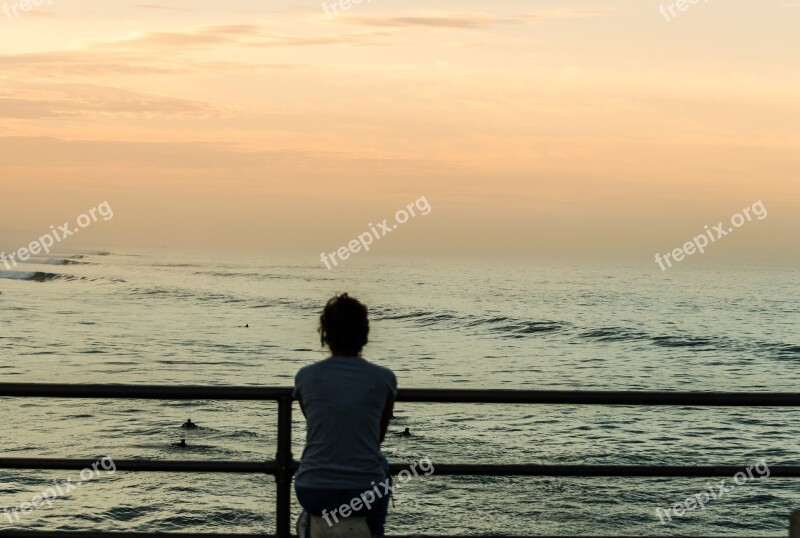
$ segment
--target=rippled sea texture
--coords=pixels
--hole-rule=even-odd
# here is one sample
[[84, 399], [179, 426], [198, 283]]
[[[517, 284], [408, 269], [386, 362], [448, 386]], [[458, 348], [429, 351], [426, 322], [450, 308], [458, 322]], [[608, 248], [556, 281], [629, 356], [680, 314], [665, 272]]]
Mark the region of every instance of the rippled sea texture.
[[[365, 357], [393, 368], [404, 387], [729, 391], [797, 391], [800, 369], [800, 299], [796, 269], [674, 269], [664, 274], [652, 267], [588, 267], [429, 262], [353, 262], [329, 272], [319, 263], [118, 252], [46, 260], [0, 274], [0, 375], [4, 382], [128, 383], [290, 386], [299, 367], [324, 357], [315, 329], [322, 303], [335, 292], [349, 291], [370, 305], [373, 332]], [[769, 465], [800, 465], [798, 410], [400, 404], [392, 430], [410, 427], [413, 437], [390, 436], [384, 448], [391, 461], [412, 461], [427, 456], [435, 462], [593, 464], [751, 465], [762, 459]], [[750, 481], [721, 498], [663, 527], [655, 513], [707, 488], [705, 479], [443, 477], [415, 478], [399, 491], [386, 528], [388, 533], [708, 535], [713, 534], [786, 535], [788, 512], [800, 506], [800, 480], [772, 478]], [[276, 443], [276, 406], [249, 402], [179, 402], [1, 399], [0, 447], [5, 456], [258, 460], [273, 459]], [[273, 532], [274, 482], [263, 476], [125, 473], [106, 473], [14, 522], [18, 528], [222, 532]], [[0, 470], [0, 507], [17, 507], [56, 481], [79, 480], [77, 473]], [[295, 408], [294, 455], [302, 453], [304, 424]], [[189, 416], [202, 427], [188, 432], [178, 427]], [[186, 450], [170, 445], [185, 435]], [[0, 525], [12, 526], [1, 512]]]

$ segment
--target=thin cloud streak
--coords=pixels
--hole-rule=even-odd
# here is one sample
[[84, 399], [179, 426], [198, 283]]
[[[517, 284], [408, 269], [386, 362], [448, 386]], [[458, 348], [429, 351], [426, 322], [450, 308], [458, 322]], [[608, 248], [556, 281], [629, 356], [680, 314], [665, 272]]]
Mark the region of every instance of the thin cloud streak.
[[484, 13], [444, 14], [420, 16], [386, 17], [341, 17], [341, 22], [354, 25], [372, 27], [461, 29], [468, 30], [485, 29], [502, 25], [525, 24], [535, 24], [550, 21], [580, 18], [609, 16], [612, 12], [608, 10], [568, 9], [557, 9], [544, 11], [513, 17], [503, 17]]

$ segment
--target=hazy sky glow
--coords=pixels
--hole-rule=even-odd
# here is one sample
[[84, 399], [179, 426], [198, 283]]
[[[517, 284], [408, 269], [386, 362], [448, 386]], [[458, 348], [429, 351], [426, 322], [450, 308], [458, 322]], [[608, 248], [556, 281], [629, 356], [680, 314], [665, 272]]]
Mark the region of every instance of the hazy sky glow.
[[800, 2], [785, 0], [711, 0], [692, 5], [669, 23], [659, 12], [660, 0], [472, 1], [365, 0], [329, 20], [320, 3], [265, 0], [188, 1], [44, 0], [41, 6], [16, 17], [0, 12], [0, 248], [12, 249], [107, 199], [114, 209], [114, 221], [85, 230], [85, 239], [112, 247], [139, 246], [225, 247], [263, 252], [292, 251], [317, 257], [424, 194], [434, 210], [380, 245], [384, 251], [410, 255], [461, 254], [622, 258], [647, 261], [761, 199], [770, 213], [767, 219], [748, 224], [706, 255], [718, 259], [797, 263], [800, 254]]

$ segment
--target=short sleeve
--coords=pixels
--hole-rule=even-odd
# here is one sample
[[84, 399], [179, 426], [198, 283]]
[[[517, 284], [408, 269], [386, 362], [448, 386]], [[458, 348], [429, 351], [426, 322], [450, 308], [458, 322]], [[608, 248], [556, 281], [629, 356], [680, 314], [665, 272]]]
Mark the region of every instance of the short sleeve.
[[302, 371], [301, 369], [295, 376], [294, 385], [292, 396], [295, 400], [301, 400], [301, 395], [302, 379], [301, 375]]
[[389, 370], [389, 379], [390, 393], [393, 400], [397, 398], [398, 392], [398, 384], [396, 376], [393, 371]]

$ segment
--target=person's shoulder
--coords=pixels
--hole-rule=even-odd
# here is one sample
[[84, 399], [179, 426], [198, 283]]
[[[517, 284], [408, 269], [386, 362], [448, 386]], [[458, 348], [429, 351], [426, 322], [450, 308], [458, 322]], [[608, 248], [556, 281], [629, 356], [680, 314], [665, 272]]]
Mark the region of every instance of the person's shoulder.
[[322, 369], [323, 369], [329, 360], [330, 359], [326, 359], [320, 360], [302, 367], [298, 370], [295, 377], [300, 378], [313, 373]]
[[302, 392], [310, 385], [314, 384], [315, 380], [324, 375], [323, 371], [325, 359], [302, 367], [296, 372], [294, 379], [293, 397], [297, 399], [302, 399]]
[[396, 383], [396, 376], [394, 372], [389, 368], [372, 362], [365, 359], [365, 363], [367, 364], [369, 369], [373, 371], [377, 376], [381, 377]]

